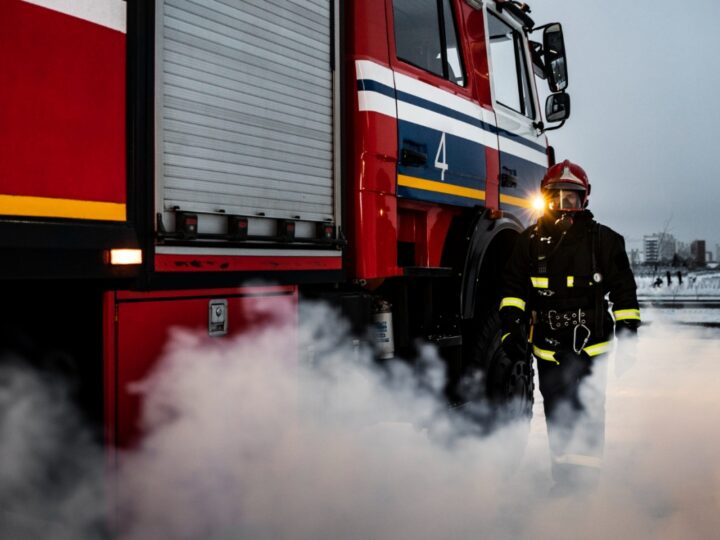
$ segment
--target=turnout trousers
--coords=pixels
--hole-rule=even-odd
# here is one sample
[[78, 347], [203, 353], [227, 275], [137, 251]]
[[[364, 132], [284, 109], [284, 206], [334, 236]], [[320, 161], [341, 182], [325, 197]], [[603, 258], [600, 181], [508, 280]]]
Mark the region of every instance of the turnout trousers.
[[557, 483], [573, 485], [594, 485], [599, 480], [604, 448], [605, 414], [605, 401], [608, 354], [591, 357], [584, 352], [577, 354], [572, 351], [557, 351], [554, 362], [537, 358], [540, 391], [543, 398], [552, 464], [552, 476]]

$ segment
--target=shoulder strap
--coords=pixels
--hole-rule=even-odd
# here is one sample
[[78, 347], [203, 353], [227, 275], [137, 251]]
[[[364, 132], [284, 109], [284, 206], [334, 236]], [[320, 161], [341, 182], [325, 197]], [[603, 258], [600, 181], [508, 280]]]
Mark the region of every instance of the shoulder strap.
[[543, 231], [538, 223], [534, 230], [531, 240], [534, 245], [534, 253], [531, 247], [531, 257], [534, 263], [534, 269], [539, 276], [547, 275], [548, 271], [548, 261], [557, 253], [560, 246], [565, 238], [567, 231], [563, 231], [557, 241], [552, 247], [546, 242], [545, 238], [551, 238], [552, 234], [547, 237], [542, 236]]
[[591, 250], [593, 279], [595, 292], [595, 312], [594, 316], [595, 322], [595, 334], [597, 338], [603, 334], [603, 322], [604, 318], [603, 313], [604, 302], [603, 285], [602, 281], [606, 278], [601, 271], [599, 263], [599, 254], [598, 252], [600, 244], [599, 238], [600, 236], [600, 227], [599, 223], [593, 220], [591, 226]]

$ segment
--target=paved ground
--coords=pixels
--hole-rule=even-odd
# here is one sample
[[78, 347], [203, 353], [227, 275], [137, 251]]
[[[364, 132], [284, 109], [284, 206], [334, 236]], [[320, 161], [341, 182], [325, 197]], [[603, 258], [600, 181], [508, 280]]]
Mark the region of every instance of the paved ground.
[[[652, 313], [653, 323], [641, 331], [637, 365], [621, 378], [615, 376], [611, 359], [608, 379], [605, 475], [600, 489], [589, 499], [589, 516], [605, 516], [591, 537], [626, 537], [637, 534], [644, 538], [717, 538], [720, 530], [720, 332], [718, 328], [681, 325], [676, 321], [693, 317], [707, 323], [720, 322], [720, 310], [698, 314], [659, 312]], [[537, 392], [528, 451], [531, 458], [547, 457], [547, 441], [541, 397]]]

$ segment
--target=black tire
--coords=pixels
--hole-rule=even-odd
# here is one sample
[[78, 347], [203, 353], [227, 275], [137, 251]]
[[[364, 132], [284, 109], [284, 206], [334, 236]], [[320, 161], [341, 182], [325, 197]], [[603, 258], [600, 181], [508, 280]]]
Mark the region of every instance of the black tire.
[[532, 360], [529, 349], [525, 358], [516, 360], [509, 359], [501, 344], [501, 325], [497, 310], [487, 311], [482, 317], [477, 317], [468, 325], [464, 334], [464, 365], [463, 374], [455, 394], [461, 405], [460, 409], [469, 415], [487, 431], [511, 421], [531, 419], [534, 397], [534, 384]]

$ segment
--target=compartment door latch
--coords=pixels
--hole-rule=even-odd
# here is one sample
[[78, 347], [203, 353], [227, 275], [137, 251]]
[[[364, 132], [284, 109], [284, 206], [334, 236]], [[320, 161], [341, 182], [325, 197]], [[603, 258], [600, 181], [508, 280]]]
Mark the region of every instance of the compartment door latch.
[[227, 334], [227, 316], [228, 308], [226, 299], [214, 299], [209, 301], [209, 311], [208, 328], [210, 336], [221, 336]]

